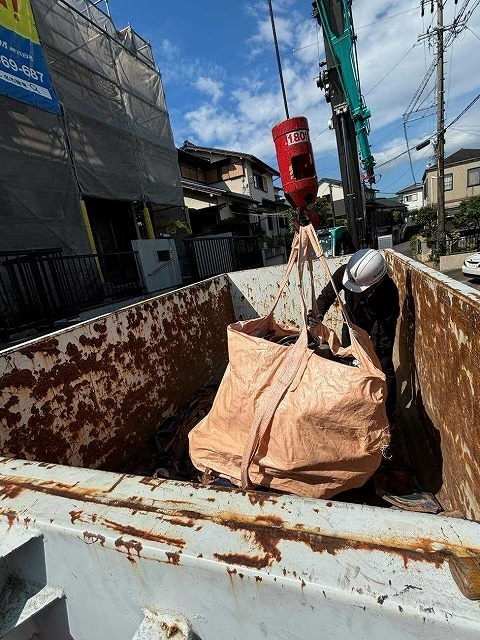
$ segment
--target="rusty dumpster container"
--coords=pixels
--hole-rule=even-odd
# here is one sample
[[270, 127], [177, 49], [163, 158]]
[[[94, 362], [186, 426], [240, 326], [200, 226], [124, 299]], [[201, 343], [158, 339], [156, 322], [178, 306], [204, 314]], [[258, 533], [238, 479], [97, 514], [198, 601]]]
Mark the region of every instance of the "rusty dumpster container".
[[[478, 399], [480, 301], [476, 292], [390, 250], [386, 258], [401, 295], [396, 359], [398, 367], [400, 418], [410, 458], [421, 484], [436, 495], [444, 510], [435, 515], [390, 508], [387, 503], [372, 504], [358, 497], [322, 501], [256, 491], [242, 491], [140, 473], [137, 469], [160, 425], [183, 410], [195, 394], [220, 378], [227, 363], [226, 324], [267, 312], [283, 275], [282, 265], [226, 274], [144, 301], [0, 352], [0, 624], [0, 638], [151, 639], [291, 639], [309, 637], [349, 639], [477, 638], [480, 632], [480, 495]], [[281, 300], [279, 314], [281, 321], [294, 325], [300, 322], [292, 287]], [[339, 330], [342, 318], [335, 306], [326, 321]], [[315, 262], [315, 281], [320, 288], [328, 275]], [[331, 261], [332, 270], [345, 258]]]

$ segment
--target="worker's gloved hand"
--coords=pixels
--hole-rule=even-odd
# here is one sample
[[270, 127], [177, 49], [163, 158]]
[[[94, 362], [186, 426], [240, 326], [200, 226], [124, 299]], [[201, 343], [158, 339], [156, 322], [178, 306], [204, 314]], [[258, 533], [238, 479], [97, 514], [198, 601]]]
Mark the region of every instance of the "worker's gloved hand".
[[316, 326], [323, 321], [323, 316], [319, 314], [320, 315], [314, 315], [312, 310], [309, 310], [307, 314], [307, 323], [309, 327], [314, 327]]

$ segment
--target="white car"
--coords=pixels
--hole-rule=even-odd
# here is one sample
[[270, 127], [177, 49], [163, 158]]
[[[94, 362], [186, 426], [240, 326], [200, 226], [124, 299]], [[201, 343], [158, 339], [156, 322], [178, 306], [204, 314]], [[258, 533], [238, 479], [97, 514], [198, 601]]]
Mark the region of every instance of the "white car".
[[469, 256], [465, 259], [463, 264], [462, 269], [463, 274], [472, 277], [476, 277], [480, 278], [480, 251]]

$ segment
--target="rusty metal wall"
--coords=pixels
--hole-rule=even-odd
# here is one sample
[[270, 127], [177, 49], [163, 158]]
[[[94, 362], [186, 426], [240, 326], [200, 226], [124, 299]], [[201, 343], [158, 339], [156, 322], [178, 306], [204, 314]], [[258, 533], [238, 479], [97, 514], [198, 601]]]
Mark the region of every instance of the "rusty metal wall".
[[[123, 471], [127, 458], [151, 436], [162, 419], [177, 412], [198, 388], [222, 373], [227, 360], [225, 326], [233, 320], [268, 313], [285, 268], [280, 266], [229, 274], [181, 289], [0, 353], [0, 450], [3, 455], [81, 466]], [[445, 507], [459, 510], [470, 518], [480, 519], [480, 453], [479, 396], [480, 358], [479, 333], [480, 301], [478, 292], [394, 252], [386, 252], [390, 270], [400, 290], [401, 315], [398, 327], [397, 354], [399, 393], [399, 421], [422, 486], [438, 494]], [[277, 319], [287, 324], [300, 323], [298, 298], [293, 281], [279, 303]], [[338, 306], [334, 306], [325, 321], [339, 332], [342, 321]], [[318, 261], [314, 266], [317, 292], [328, 277]], [[330, 262], [332, 271], [343, 260]]]
[[5, 456], [120, 471], [131, 456], [145, 444], [165, 417], [175, 414], [199, 388], [222, 373], [227, 361], [225, 325], [235, 320], [227, 277], [221, 276], [137, 304], [0, 353], [0, 452]]
[[[228, 274], [231, 285], [232, 298], [237, 319], [247, 319], [269, 313], [283, 277], [286, 265], [277, 265], [268, 267], [232, 273]], [[301, 322], [301, 309], [296, 272], [291, 277], [278, 304], [275, 314], [277, 321], [281, 324], [287, 326], [298, 326]], [[336, 301], [325, 317], [325, 323], [340, 335], [343, 322], [339, 303]], [[317, 260], [313, 262], [314, 283], [315, 291], [317, 296], [328, 281], [329, 277], [322, 263]], [[327, 260], [328, 266], [332, 274], [342, 264], [346, 263], [349, 256]], [[304, 285], [307, 307], [310, 308], [310, 289], [308, 277], [305, 276]]]
[[419, 474], [423, 474], [422, 484], [437, 493], [445, 507], [458, 510], [469, 518], [480, 520], [480, 295], [477, 291], [415, 261], [389, 251], [387, 257], [393, 277], [399, 287], [401, 311], [398, 327], [397, 352], [400, 423], [404, 431], [405, 441]]

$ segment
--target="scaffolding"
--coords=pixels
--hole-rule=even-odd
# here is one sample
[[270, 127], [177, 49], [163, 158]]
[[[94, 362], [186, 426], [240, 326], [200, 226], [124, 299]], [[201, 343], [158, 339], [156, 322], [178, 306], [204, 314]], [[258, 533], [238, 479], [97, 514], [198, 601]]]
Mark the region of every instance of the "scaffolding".
[[151, 204], [164, 220], [177, 220], [182, 217], [183, 199], [177, 153], [170, 124], [160, 71], [156, 68], [150, 44], [129, 27], [117, 30], [110, 16], [107, 0], [31, 0], [32, 9], [52, 81], [62, 107], [62, 115], [58, 116], [0, 95], [0, 135], [2, 142], [3, 173], [0, 179], [0, 223], [7, 231], [0, 239], [0, 249], [14, 250], [28, 246], [61, 246], [73, 253], [88, 252], [79, 209], [79, 197], [87, 196], [106, 199]]

